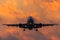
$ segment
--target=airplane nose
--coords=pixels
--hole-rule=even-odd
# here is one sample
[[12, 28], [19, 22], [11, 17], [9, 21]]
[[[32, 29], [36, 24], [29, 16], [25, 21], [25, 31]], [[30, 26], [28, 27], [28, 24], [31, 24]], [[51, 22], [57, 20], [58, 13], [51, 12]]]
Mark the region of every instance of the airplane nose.
[[30, 24], [32, 24], [31, 22]]

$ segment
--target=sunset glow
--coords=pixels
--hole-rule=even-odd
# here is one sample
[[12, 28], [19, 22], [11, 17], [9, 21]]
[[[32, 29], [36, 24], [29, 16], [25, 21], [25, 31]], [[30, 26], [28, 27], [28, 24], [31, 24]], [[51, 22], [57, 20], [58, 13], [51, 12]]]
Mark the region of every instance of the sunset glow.
[[[8, 40], [9, 39], [8, 36], [13, 38], [13, 37], [17, 39], [18, 40], [60, 40], [60, 25], [54, 26], [53, 27], [51, 26], [47, 27], [47, 26], [39, 29], [39, 32], [35, 32], [35, 30], [30, 31], [27, 29], [25, 33], [23, 30], [23, 29], [15, 27], [10, 26], [12, 27], [10, 27], [2, 25], [1, 24], [5, 24], [14, 23], [22, 23], [26, 22], [28, 17], [31, 16], [34, 18], [36, 23], [41, 23], [39, 22], [44, 23], [55, 23], [60, 24], [60, 0], [0, 0], [0, 33], [0, 37], [4, 39], [3, 40], [5, 40], [5, 39]], [[40, 39], [40, 37], [41, 37], [41, 38]]]

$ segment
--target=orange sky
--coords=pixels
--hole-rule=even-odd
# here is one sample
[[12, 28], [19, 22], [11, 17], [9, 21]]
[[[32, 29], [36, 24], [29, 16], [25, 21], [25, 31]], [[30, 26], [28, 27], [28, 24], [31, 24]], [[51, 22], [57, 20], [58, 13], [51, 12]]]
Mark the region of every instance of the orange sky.
[[[43, 23], [56, 23], [60, 24], [60, 0], [0, 0], [0, 38], [1, 36], [0, 40], [9, 40], [10, 37], [11, 39], [11, 40], [15, 39], [16, 40], [60, 40], [60, 30], [59, 32], [60, 28], [60, 25], [55, 26], [51, 27], [52, 26], [48, 27], [44, 27], [39, 29], [39, 32], [35, 32], [34, 30], [30, 31], [28, 30], [25, 32], [22, 31], [24, 30], [16, 27], [10, 27], [2, 25], [1, 24], [7, 23], [5, 24], [10, 23], [22, 23], [26, 22], [28, 17], [31, 16], [35, 19], [35, 22], [40, 23], [40, 22]], [[24, 20], [23, 21], [23, 19], [24, 19]]]

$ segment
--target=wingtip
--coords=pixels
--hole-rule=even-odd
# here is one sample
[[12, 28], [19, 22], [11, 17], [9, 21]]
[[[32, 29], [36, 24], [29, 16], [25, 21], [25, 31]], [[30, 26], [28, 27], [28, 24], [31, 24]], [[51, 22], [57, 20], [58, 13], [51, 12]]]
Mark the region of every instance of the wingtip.
[[56, 24], [54, 25], [58, 25], [60, 24]]
[[55, 24], [58, 25], [60, 24]]
[[6, 24], [1, 24], [4, 25]]

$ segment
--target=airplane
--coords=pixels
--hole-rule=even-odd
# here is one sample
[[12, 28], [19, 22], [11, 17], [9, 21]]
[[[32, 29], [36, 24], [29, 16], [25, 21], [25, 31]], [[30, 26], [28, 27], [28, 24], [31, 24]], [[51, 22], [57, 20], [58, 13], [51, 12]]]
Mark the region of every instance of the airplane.
[[16, 24], [4, 24], [2, 25], [11, 26], [15, 26], [21, 28], [23, 28], [23, 31], [25, 31], [25, 29], [30, 29], [28, 30], [36, 29], [37, 32], [39, 27], [40, 28], [41, 28], [45, 26], [53, 26], [58, 24], [46, 24], [38, 23], [40, 24], [35, 23], [33, 17], [31, 16], [29, 16], [27, 20], [27, 23], [23, 24], [22, 23]]

